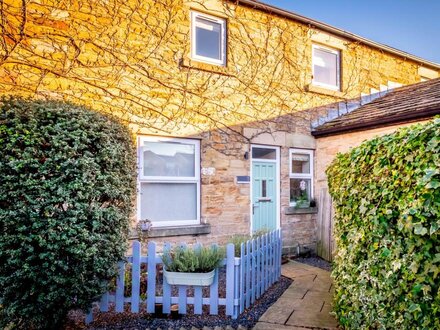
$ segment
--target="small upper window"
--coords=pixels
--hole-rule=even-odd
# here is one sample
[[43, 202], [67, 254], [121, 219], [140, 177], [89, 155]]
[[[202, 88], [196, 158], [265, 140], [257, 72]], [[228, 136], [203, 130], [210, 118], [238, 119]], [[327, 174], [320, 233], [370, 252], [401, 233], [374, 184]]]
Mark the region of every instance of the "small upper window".
[[340, 51], [333, 49], [320, 46], [316, 45], [313, 45], [313, 84], [316, 85], [335, 90], [340, 90]]
[[214, 64], [222, 65], [226, 65], [226, 21], [223, 19], [208, 15], [195, 12], [191, 12], [192, 35], [191, 48], [192, 58], [198, 60]]

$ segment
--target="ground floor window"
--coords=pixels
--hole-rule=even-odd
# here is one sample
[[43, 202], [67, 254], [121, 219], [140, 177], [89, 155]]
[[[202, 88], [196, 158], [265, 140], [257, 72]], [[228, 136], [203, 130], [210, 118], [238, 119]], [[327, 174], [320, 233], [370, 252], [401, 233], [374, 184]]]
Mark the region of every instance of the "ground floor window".
[[310, 205], [310, 201], [313, 197], [313, 150], [301, 149], [290, 149], [289, 155], [290, 164], [289, 168], [290, 184], [290, 206], [307, 207]]
[[138, 219], [143, 220], [147, 219], [151, 221], [154, 227], [200, 224], [200, 140], [139, 136], [138, 147], [139, 172], [138, 181], [139, 185], [138, 202]]

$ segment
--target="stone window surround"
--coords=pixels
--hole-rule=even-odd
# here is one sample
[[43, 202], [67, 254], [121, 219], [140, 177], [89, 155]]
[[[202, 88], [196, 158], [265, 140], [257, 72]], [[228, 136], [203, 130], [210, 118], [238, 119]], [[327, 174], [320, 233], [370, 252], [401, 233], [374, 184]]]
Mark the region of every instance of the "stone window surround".
[[[151, 181], [147, 178], [142, 178], [141, 172], [143, 164], [142, 163], [143, 158], [141, 155], [141, 145], [143, 141], [180, 141], [195, 144], [195, 178], [197, 181], [197, 193], [196, 197], [197, 205], [197, 218], [193, 221], [172, 221], [172, 224], [167, 223], [159, 226], [152, 221], [152, 232], [160, 232], [160, 229], [166, 229], [179, 228], [181, 229], [187, 227], [191, 228], [201, 226], [200, 220], [201, 216], [201, 177], [200, 173], [201, 151], [201, 143], [200, 139], [188, 138], [165, 137], [148, 135], [139, 135], [137, 139], [138, 144], [137, 148], [138, 168], [139, 172], [137, 180], [138, 184], [137, 209], [137, 219], [141, 219], [140, 188], [140, 183]], [[164, 180], [155, 180], [153, 177], [153, 182], [161, 182]], [[177, 180], [171, 179], [174, 183]], [[188, 182], [184, 180], [182, 183]]]
[[[212, 65], [226, 67], [227, 51], [227, 36], [226, 38], [227, 30], [227, 22], [225, 18], [214, 16], [200, 12], [195, 10], [190, 10], [191, 34], [190, 38], [191, 48], [191, 53], [190, 58], [193, 60]], [[221, 25], [221, 60], [214, 59], [207, 57], [201, 56], [196, 54], [196, 23], [195, 21], [197, 17], [214, 22]]]

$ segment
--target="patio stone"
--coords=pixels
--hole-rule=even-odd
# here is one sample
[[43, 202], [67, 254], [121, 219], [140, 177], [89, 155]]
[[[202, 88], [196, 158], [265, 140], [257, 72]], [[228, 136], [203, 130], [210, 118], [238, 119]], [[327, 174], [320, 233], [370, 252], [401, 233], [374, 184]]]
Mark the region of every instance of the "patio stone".
[[258, 322], [254, 328], [252, 329], [257, 330], [308, 330], [303, 327], [299, 327], [286, 325], [277, 324], [262, 322]]
[[300, 311], [294, 311], [294, 312], [286, 323], [286, 325], [314, 328], [329, 329], [337, 329], [337, 323], [333, 316], [327, 313], [307, 313]]
[[[259, 320], [260, 321], [271, 323], [275, 323], [284, 324], [289, 318], [292, 312], [293, 308], [292, 304], [293, 304], [292, 300], [288, 299], [280, 298], [263, 314]], [[286, 306], [290, 306], [287, 309]]]
[[259, 330], [290, 330], [318, 328], [323, 329], [337, 329], [338, 325], [337, 321], [331, 313], [332, 309], [331, 304], [332, 303], [334, 290], [329, 272], [315, 267], [292, 261], [282, 266], [282, 274], [293, 279], [293, 283], [283, 294], [263, 315], [259, 320], [254, 329]]

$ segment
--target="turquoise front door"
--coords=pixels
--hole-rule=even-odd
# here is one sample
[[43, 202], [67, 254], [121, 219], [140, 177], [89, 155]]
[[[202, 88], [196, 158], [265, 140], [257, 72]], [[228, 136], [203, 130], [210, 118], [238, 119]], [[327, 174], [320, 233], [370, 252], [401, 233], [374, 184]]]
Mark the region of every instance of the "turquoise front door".
[[275, 162], [262, 161], [254, 160], [252, 163], [252, 230], [253, 232], [261, 230], [273, 230], [277, 228], [277, 163]]

